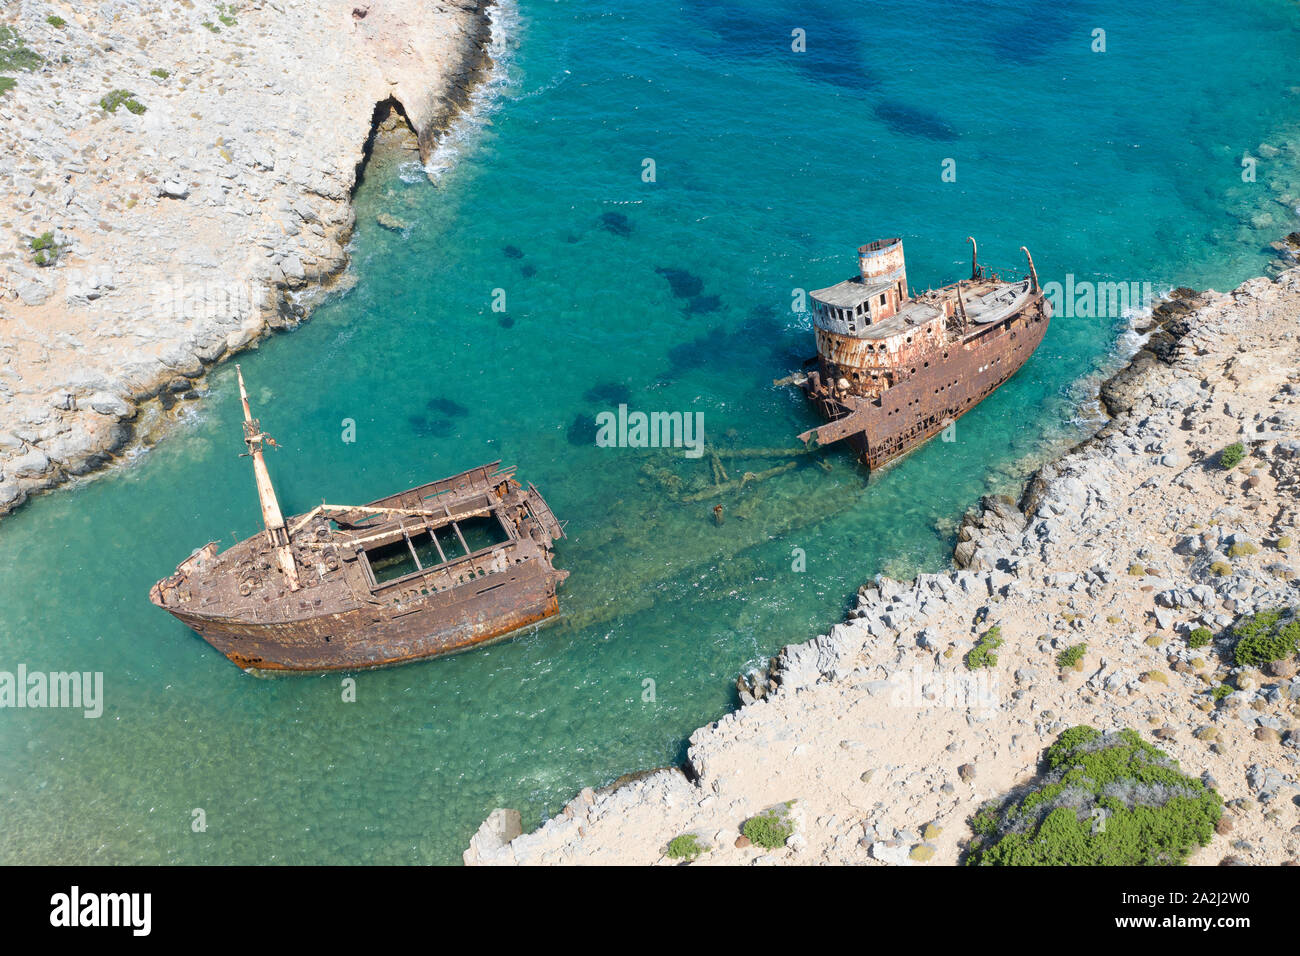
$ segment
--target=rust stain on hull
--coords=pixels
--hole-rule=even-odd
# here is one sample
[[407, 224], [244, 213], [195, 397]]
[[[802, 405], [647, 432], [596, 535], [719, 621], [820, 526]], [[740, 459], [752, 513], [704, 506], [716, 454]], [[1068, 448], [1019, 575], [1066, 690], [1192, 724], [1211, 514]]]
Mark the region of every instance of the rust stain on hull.
[[908, 295], [901, 239], [886, 239], [859, 249], [860, 275], [812, 294], [817, 356], [804, 365], [809, 369], [777, 383], [799, 385], [829, 423], [803, 434], [803, 440], [823, 445], [845, 440], [868, 469], [876, 469], [910, 451], [943, 430], [993, 392], [1019, 370], [1043, 340], [1052, 313], [1029, 257], [1029, 276], [1013, 282], [986, 275], [973, 257], [971, 279], [913, 297]]

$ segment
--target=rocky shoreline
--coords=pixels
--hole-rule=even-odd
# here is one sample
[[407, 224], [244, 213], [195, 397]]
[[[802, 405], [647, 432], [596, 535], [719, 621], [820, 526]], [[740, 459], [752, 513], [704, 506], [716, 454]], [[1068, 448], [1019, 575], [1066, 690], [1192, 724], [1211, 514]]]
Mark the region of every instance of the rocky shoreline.
[[104, 0], [90, 3], [24, 2], [0, 16], [0, 58], [15, 83], [0, 93], [0, 206], [9, 240], [0, 252], [0, 515], [12, 511], [33, 494], [110, 465], [129, 445], [162, 432], [188, 401], [200, 398], [205, 371], [274, 331], [295, 326], [345, 269], [355, 220], [351, 199], [379, 127], [407, 126], [425, 160], [491, 64], [492, 0], [452, 0], [431, 5], [411, 0], [248, 0], [237, 5], [187, 0], [151, 0], [133, 5]]
[[[1144, 347], [1099, 390], [1111, 420], [1095, 435], [1035, 472], [1019, 501], [989, 496], [962, 521], [951, 570], [901, 583], [880, 575], [860, 590], [856, 608], [827, 634], [783, 649], [765, 670], [737, 681], [742, 707], [691, 735], [686, 766], [635, 774], [599, 791], [586, 789], [532, 833], [521, 833], [519, 813], [499, 808], [483, 823], [464, 855], [466, 864], [671, 864], [670, 844], [682, 837], [703, 851], [696, 864], [954, 864], [964, 858], [971, 814], [1031, 778], [1047, 745], [1064, 729], [1084, 723], [1108, 732], [1131, 726], [1220, 793], [1227, 805], [1211, 843], [1190, 862], [1276, 864], [1300, 859], [1300, 684], [1293, 656], [1258, 669], [1234, 662], [1232, 624], [1257, 611], [1300, 604], [1295, 555], [1300, 484], [1300, 268], [1221, 294], [1180, 290], [1153, 311]], [[745, 821], [778, 810], [794, 831], [776, 850], [754, 846], [740, 830]], [[973, 667], [980, 644], [993, 651], [994, 666]], [[1245, 458], [1230, 467], [1223, 450], [1240, 441]]]

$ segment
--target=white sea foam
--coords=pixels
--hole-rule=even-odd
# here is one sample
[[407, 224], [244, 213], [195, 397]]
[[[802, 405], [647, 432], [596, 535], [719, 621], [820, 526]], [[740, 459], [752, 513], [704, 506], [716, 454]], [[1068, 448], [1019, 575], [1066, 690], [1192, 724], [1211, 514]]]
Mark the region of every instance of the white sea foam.
[[519, 10], [515, 0], [497, 0], [489, 9], [490, 38], [487, 49], [492, 63], [487, 75], [471, 90], [468, 107], [454, 119], [423, 166], [414, 162], [401, 164], [399, 175], [404, 182], [414, 183], [424, 176], [436, 183], [454, 166], [459, 156], [476, 142], [490, 123], [490, 116], [499, 106], [509, 83], [510, 69], [520, 24]]

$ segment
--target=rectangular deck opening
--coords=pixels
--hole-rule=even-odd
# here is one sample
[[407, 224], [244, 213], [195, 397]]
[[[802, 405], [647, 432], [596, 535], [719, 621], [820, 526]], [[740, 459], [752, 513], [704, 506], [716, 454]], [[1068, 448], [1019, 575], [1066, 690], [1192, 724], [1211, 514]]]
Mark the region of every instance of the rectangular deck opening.
[[431, 568], [443, 563], [443, 558], [431, 534], [427, 531], [411, 535], [411, 543], [422, 567], [426, 569]]
[[453, 525], [445, 525], [435, 530], [437, 540], [447, 561], [453, 561], [468, 554], [465, 548], [461, 543]]
[[472, 553], [507, 542], [511, 538], [496, 515], [480, 515], [470, 517], [457, 522], [464, 540]]
[[368, 549], [364, 552], [376, 581], [381, 584], [417, 572], [417, 564], [404, 537], [394, 542]]

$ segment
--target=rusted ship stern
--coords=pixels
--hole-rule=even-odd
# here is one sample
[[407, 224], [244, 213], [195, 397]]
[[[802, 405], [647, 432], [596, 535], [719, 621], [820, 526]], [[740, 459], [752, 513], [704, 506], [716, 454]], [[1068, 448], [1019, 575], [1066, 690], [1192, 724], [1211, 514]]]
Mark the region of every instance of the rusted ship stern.
[[859, 247], [859, 275], [811, 293], [817, 355], [804, 364], [807, 370], [777, 381], [776, 385], [798, 384], [829, 423], [800, 435], [804, 442], [825, 445], [845, 440], [869, 469], [879, 468], [940, 432], [1010, 378], [1035, 351], [1046, 333], [1051, 317], [1051, 302], [1044, 296], [1027, 248], [1028, 275], [1012, 282], [984, 273], [973, 238], [971, 278], [913, 297], [908, 294], [902, 239], [890, 238]]
[[552, 567], [553, 543], [564, 531], [537, 489], [523, 486], [497, 461], [360, 506], [321, 505], [289, 520], [283, 518], [263, 458], [263, 444], [273, 444], [252, 415], [242, 377], [237, 366], [247, 447], [252, 460], [265, 531], [220, 553], [216, 541], [199, 548], [150, 590], [150, 600], [185, 623], [239, 667], [253, 671], [316, 671], [380, 667], [459, 652], [500, 639], [558, 613], [557, 587], [569, 573]]

